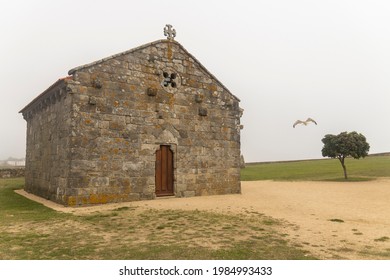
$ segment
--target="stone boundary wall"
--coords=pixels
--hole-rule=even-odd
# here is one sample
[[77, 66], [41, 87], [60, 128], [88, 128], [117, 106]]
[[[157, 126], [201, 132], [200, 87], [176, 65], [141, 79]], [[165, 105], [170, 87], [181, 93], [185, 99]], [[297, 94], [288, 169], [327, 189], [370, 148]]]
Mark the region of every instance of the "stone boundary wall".
[[0, 178], [9, 178], [24, 177], [25, 175], [25, 168], [9, 168], [7, 169], [0, 169]]

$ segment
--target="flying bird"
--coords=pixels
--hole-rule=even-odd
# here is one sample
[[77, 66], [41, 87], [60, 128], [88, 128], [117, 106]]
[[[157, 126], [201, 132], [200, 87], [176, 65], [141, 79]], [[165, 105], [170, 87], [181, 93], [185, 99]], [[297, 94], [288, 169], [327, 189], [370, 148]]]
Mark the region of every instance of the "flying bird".
[[306, 121], [297, 120], [293, 125], [293, 127], [294, 129], [296, 125], [301, 124], [305, 125], [305, 126], [310, 122], [312, 122], [317, 125], [317, 122], [314, 120], [310, 118], [307, 118]]

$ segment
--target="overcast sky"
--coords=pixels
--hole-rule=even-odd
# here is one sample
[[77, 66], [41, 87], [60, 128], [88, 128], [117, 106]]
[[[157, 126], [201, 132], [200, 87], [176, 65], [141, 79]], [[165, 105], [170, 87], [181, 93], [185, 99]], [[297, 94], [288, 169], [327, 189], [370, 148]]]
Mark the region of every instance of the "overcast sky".
[[[0, 128], [1, 132], [0, 159], [25, 156], [25, 137], [26, 123], [18, 112], [34, 98], [73, 68], [162, 38], [165, 24], [171, 23], [177, 32], [176, 39], [228, 88], [236, 96], [241, 99], [240, 105], [245, 111], [241, 120], [244, 127], [241, 133], [242, 152], [247, 162], [321, 158], [322, 139], [325, 134], [337, 134], [344, 131], [356, 131], [365, 135], [373, 153], [390, 151], [390, 1], [360, 0], [303, 0], [211, 1], [156, 0], [130, 1], [70, 0], [42, 1], [0, 0], [0, 96]], [[292, 127], [295, 120], [311, 117], [317, 121], [318, 125]]]

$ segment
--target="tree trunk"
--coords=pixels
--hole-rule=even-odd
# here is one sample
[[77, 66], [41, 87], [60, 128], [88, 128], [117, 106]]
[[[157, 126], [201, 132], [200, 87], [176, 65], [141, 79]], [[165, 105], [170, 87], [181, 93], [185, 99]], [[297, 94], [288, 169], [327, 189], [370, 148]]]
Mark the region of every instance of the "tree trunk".
[[344, 175], [345, 180], [346, 180], [348, 179], [346, 167], [344, 162], [345, 158], [346, 157], [339, 157], [339, 160], [341, 164], [343, 169]]
[[343, 161], [342, 165], [344, 173], [345, 180], [347, 180], [347, 178], [348, 180], [346, 167]]

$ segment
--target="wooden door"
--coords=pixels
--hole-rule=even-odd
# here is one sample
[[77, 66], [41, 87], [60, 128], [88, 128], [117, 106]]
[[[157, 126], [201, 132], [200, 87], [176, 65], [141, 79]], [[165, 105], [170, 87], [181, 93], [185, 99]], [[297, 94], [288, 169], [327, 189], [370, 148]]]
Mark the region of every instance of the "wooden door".
[[173, 168], [173, 153], [170, 149], [171, 146], [161, 145], [159, 150], [156, 152], [155, 175], [156, 196], [167, 196], [175, 194], [173, 188], [174, 184], [173, 175], [174, 175]]

